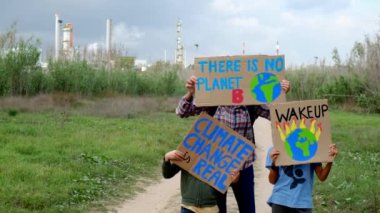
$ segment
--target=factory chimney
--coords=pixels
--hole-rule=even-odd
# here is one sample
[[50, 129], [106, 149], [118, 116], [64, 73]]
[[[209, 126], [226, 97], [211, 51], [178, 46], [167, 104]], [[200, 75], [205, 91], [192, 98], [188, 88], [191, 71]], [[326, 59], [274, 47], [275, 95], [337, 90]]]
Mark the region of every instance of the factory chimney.
[[106, 51], [109, 56], [112, 46], [111, 47], [112, 42], [112, 21], [111, 19], [107, 19], [106, 26]]
[[63, 21], [59, 19], [59, 15], [57, 14], [55, 14], [55, 59], [58, 60], [60, 52], [60, 44], [61, 46], [60, 37], [60, 26], [62, 22]]

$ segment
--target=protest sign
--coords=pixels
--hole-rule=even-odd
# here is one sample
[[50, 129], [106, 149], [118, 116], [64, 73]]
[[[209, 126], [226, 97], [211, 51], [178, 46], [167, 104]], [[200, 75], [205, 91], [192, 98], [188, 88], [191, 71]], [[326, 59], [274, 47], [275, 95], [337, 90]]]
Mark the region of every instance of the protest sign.
[[231, 172], [234, 170], [240, 170], [242, 166], [254, 149], [253, 143], [240, 135], [216, 119], [203, 112], [196, 121], [186, 137], [184, 139], [177, 149], [178, 150], [185, 154], [185, 155], [182, 161], [174, 161], [177, 165], [202, 181], [213, 187], [220, 192], [225, 193], [231, 183]]
[[198, 106], [236, 105], [254, 105], [281, 102], [285, 102], [285, 95], [281, 88], [280, 81], [284, 79], [285, 63], [283, 55], [274, 56], [258, 55], [246, 55], [241, 56], [234, 56], [212, 57], [196, 58], [194, 63], [195, 75], [197, 78], [195, 102], [194, 103]]
[[280, 155], [276, 161], [276, 165], [290, 165], [303, 164], [317, 162], [330, 162], [334, 159], [329, 156], [328, 152], [331, 141], [331, 135], [329, 115], [329, 108], [326, 100], [312, 100], [308, 101], [299, 101], [273, 104], [270, 106], [271, 122], [273, 140], [273, 144], [276, 149], [280, 151]]

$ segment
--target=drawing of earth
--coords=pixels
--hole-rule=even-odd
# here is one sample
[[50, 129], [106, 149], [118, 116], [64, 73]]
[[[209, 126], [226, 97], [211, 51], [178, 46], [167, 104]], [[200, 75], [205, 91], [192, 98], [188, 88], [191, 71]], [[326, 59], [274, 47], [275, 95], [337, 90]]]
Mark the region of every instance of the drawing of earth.
[[285, 143], [285, 147], [286, 151], [290, 157], [294, 160], [299, 161], [306, 161], [312, 158], [316, 153], [318, 148], [318, 144], [316, 139], [313, 133], [311, 133], [308, 129], [302, 128], [298, 128], [291, 132], [286, 139]]
[[251, 81], [251, 87], [250, 87], [253, 98], [259, 102], [266, 103], [270, 103], [277, 99], [280, 96], [281, 92], [281, 88], [280, 81], [276, 75], [269, 73], [260, 73], [254, 77]]

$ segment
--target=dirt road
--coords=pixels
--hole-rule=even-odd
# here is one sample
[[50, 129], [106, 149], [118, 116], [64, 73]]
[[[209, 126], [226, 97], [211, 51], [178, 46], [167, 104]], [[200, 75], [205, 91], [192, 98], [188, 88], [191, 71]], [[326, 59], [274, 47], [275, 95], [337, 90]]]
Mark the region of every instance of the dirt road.
[[[174, 178], [168, 180], [164, 179], [153, 185], [148, 186], [145, 191], [139, 194], [133, 199], [127, 200], [111, 210], [121, 213], [178, 213], [180, 208], [180, 175], [177, 174]], [[270, 122], [259, 117], [254, 126], [257, 147], [256, 149], [258, 158], [255, 164], [255, 190], [256, 212], [261, 213], [265, 213], [270, 212], [270, 209], [266, 203], [266, 201], [271, 194], [272, 188], [268, 181], [268, 171], [265, 167], [266, 150], [271, 146], [271, 137]], [[232, 190], [229, 190], [227, 200], [228, 212], [238, 212], [236, 202]]]

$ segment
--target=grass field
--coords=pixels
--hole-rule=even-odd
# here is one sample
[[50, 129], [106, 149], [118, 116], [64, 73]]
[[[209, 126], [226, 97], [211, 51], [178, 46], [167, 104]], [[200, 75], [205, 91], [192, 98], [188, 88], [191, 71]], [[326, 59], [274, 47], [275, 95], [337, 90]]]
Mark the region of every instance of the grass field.
[[172, 113], [139, 114], [121, 119], [93, 117], [87, 117], [67, 114], [39, 113], [20, 113], [13, 117], [4, 112], [0, 112], [0, 212], [55, 212], [59, 211], [68, 212], [84, 211], [89, 208], [95, 208], [92, 201], [108, 199], [135, 190], [131, 188], [138, 177], [153, 177], [152, 169], [156, 171], [160, 160], [166, 151], [176, 146], [193, 121], [178, 118]]
[[[74, 113], [56, 113], [50, 112], [28, 113], [20, 113], [11, 117], [7, 111], [1, 111], [0, 119], [0, 212], [81, 212], [106, 205], [105, 201], [127, 196], [137, 189], [132, 187], [138, 177], [158, 178], [159, 163], [164, 153], [176, 147], [195, 119], [179, 119], [172, 113], [146, 113], [130, 114], [122, 118], [110, 118], [78, 115]], [[379, 170], [380, 136], [380, 116], [337, 112], [331, 112], [333, 139], [340, 151], [328, 180], [323, 183], [316, 183], [314, 194], [315, 202], [315, 212], [379, 212], [380, 176]]]
[[324, 183], [316, 183], [314, 192], [315, 212], [371, 212], [376, 213], [380, 212], [380, 118], [379, 114], [359, 114], [339, 112], [331, 112], [332, 132], [332, 138], [334, 143], [336, 143], [339, 149], [339, 154], [335, 161], [329, 177]]

